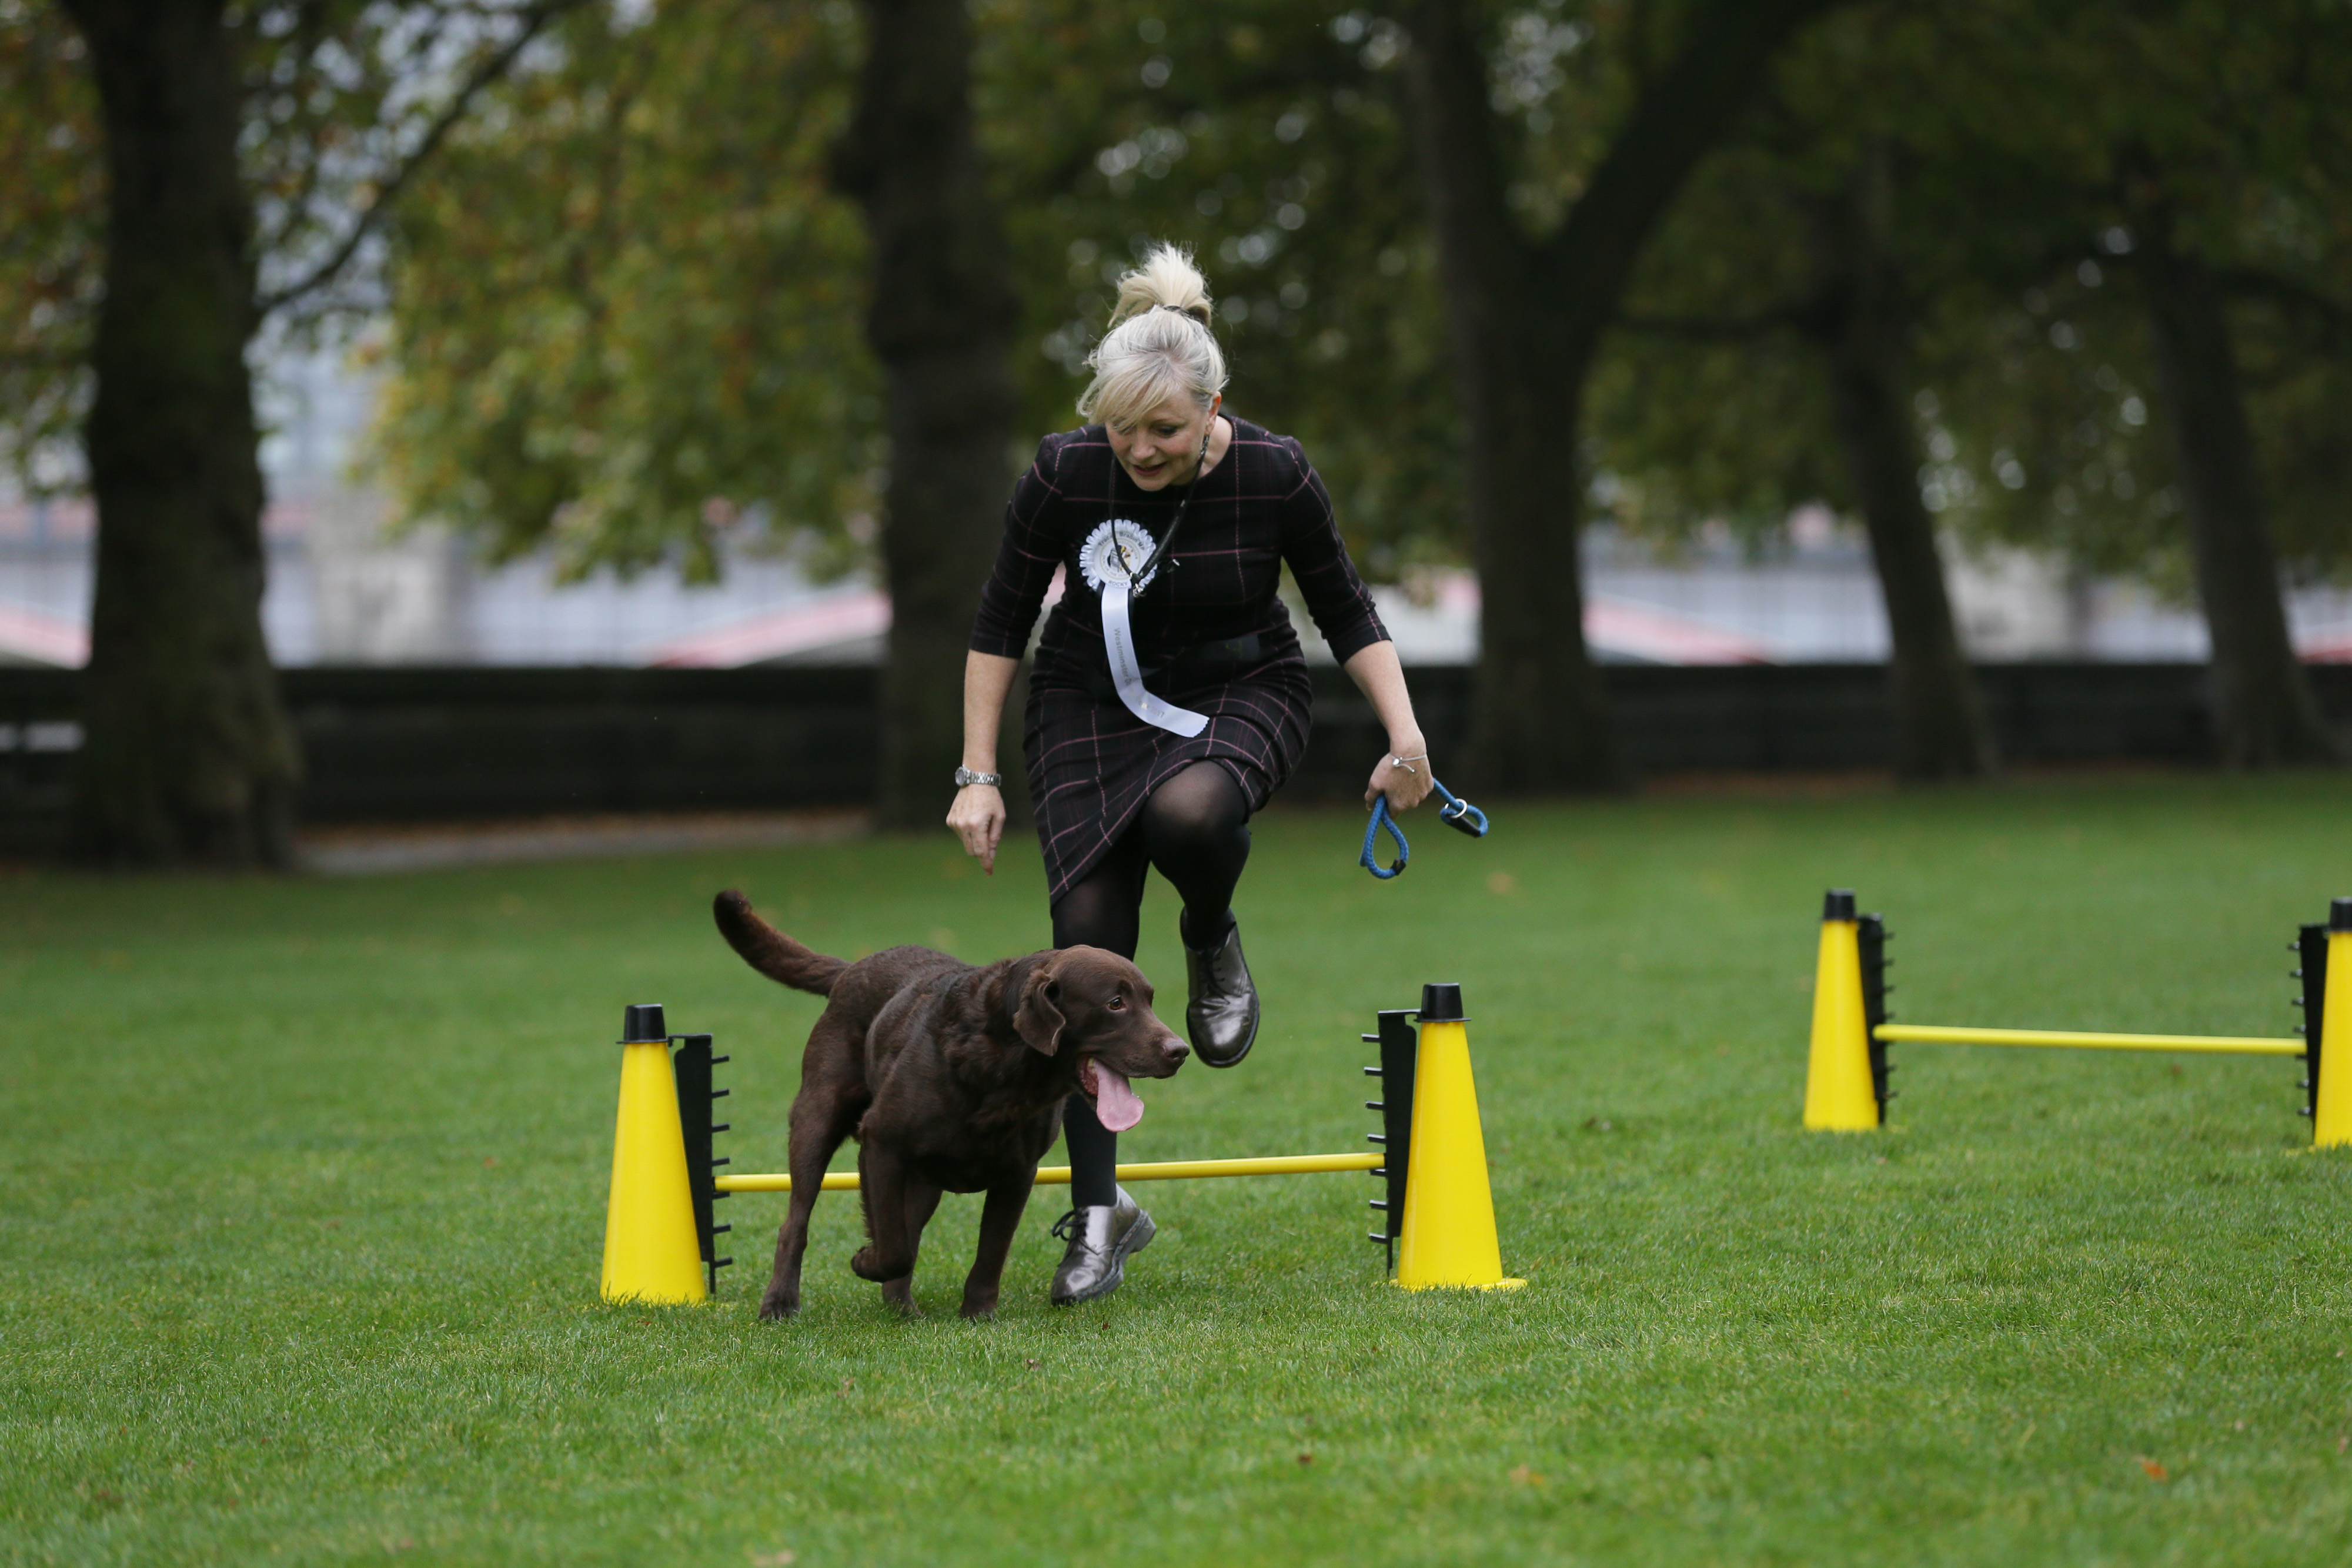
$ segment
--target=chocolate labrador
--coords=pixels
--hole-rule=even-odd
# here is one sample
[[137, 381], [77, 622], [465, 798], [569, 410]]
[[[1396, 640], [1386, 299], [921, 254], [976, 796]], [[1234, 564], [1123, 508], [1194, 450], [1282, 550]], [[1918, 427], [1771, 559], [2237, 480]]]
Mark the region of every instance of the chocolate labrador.
[[1066, 1096], [1081, 1088], [1108, 1128], [1133, 1127], [1144, 1112], [1128, 1080], [1172, 1076], [1190, 1049], [1154, 1016], [1152, 986], [1130, 961], [1090, 946], [1048, 950], [975, 967], [929, 947], [898, 946], [853, 962], [817, 954], [765, 923], [739, 891], [718, 894], [713, 914], [725, 938], [754, 969], [787, 986], [828, 998], [811, 1033], [788, 1128], [792, 1199], [760, 1316], [779, 1319], [797, 1312], [808, 1223], [827, 1165], [845, 1137], [856, 1136], [867, 1243], [850, 1262], [857, 1276], [881, 1284], [886, 1300], [912, 1314], [910, 1282], [922, 1232], [945, 1191], [986, 1193], [979, 1244], [961, 1304], [964, 1318], [991, 1316], [998, 1299], [1002, 1272], [1041, 1158], [1057, 1136]]

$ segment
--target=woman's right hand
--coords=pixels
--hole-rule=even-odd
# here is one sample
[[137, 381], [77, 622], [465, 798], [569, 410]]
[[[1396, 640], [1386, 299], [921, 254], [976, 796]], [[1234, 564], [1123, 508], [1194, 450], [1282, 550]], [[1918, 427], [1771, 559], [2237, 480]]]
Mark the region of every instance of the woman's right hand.
[[982, 861], [984, 872], [992, 876], [994, 861], [1007, 817], [1001, 791], [993, 785], [973, 784], [960, 788], [946, 819], [947, 824], [960, 836], [967, 853]]

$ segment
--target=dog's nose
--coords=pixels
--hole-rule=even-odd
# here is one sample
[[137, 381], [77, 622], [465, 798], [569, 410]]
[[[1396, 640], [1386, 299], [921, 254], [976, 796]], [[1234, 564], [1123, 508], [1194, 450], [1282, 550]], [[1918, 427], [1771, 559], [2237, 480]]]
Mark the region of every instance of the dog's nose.
[[1181, 1065], [1191, 1054], [1190, 1047], [1182, 1040], [1171, 1034], [1163, 1041], [1163, 1049], [1171, 1071]]

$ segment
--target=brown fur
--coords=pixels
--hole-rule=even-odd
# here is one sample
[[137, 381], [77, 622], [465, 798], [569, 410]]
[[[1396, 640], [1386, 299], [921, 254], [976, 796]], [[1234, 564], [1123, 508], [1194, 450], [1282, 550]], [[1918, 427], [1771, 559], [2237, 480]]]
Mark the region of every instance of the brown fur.
[[790, 1113], [789, 1163], [794, 1190], [760, 1315], [778, 1319], [797, 1312], [808, 1222], [828, 1163], [845, 1137], [856, 1136], [868, 1244], [851, 1260], [855, 1273], [882, 1285], [886, 1299], [911, 1314], [910, 1281], [922, 1232], [944, 1191], [986, 1192], [978, 1252], [963, 1290], [962, 1316], [985, 1318], [994, 1311], [1005, 1260], [1041, 1159], [1059, 1134], [1062, 1103], [1079, 1084], [1082, 1063], [1091, 1059], [1132, 1079], [1171, 1076], [1190, 1051], [1151, 1012], [1153, 988], [1130, 961], [1093, 946], [1048, 950], [975, 967], [929, 947], [898, 946], [852, 963], [815, 953], [760, 919], [740, 892], [719, 894], [713, 910], [720, 932], [751, 966], [775, 980], [829, 999], [805, 1046], [801, 1089]]

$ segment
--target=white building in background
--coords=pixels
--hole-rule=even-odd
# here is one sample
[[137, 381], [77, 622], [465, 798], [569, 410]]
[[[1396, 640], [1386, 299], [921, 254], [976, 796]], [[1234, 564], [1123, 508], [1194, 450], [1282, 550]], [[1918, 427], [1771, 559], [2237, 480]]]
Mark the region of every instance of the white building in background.
[[[265, 522], [269, 568], [264, 626], [280, 664], [440, 664], [721, 666], [778, 662], [861, 663], [877, 660], [888, 622], [888, 601], [867, 582], [817, 583], [789, 559], [737, 552], [718, 585], [688, 586], [668, 571], [561, 584], [545, 559], [490, 569], [444, 529], [391, 532], [385, 498], [349, 480], [351, 444], [365, 422], [371, 392], [365, 382], [316, 360], [282, 368], [263, 455], [272, 499]], [[1884, 660], [1889, 641], [1877, 587], [1861, 538], [1813, 507], [1792, 518], [1787, 549], [1766, 559], [1750, 558], [1727, 535], [1669, 557], [1598, 529], [1586, 539], [1587, 638], [1600, 658], [1630, 663], [1706, 664]], [[2071, 579], [2041, 557], [2014, 550], [1951, 556], [1949, 582], [1964, 645], [1976, 659], [2200, 660], [2208, 650], [2200, 619], [2130, 584]], [[0, 661], [76, 666], [86, 657], [92, 518], [87, 504], [0, 501]], [[1475, 658], [1478, 594], [1471, 573], [1438, 570], [1374, 590], [1406, 663], [1461, 664]], [[2291, 599], [2294, 632], [2308, 658], [2352, 659], [2352, 593], [2311, 590]]]

